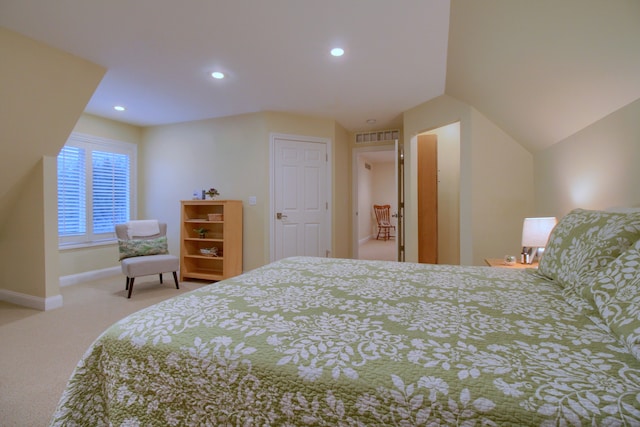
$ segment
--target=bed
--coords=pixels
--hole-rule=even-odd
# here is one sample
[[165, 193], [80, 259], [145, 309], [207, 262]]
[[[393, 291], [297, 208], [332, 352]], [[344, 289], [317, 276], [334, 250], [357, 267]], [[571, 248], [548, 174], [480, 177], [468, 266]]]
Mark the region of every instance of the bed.
[[510, 269], [300, 257], [288, 258], [176, 297], [133, 314], [113, 325], [91, 345], [73, 373], [50, 424], [57, 426], [90, 425], [136, 426], [301, 425], [355, 426], [482, 425], [640, 425], [640, 299], [638, 295], [640, 252], [640, 215], [579, 210], [570, 212], [554, 229], [539, 269]]

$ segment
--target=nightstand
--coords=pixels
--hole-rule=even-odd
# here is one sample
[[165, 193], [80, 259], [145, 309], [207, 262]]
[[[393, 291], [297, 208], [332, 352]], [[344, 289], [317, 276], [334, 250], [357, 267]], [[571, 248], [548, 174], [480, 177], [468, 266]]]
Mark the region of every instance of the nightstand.
[[498, 258], [486, 258], [485, 263], [489, 266], [493, 267], [512, 268], [518, 269], [531, 268], [538, 268], [538, 262], [534, 262], [531, 264], [524, 264], [517, 262], [513, 265], [506, 265], [504, 259]]

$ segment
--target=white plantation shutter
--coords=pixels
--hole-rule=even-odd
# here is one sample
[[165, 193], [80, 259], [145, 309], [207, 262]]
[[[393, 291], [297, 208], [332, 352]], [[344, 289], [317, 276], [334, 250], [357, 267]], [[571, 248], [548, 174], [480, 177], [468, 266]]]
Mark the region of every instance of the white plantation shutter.
[[58, 169], [57, 175], [58, 179], [58, 227], [60, 236], [78, 236], [86, 234], [86, 185], [85, 150], [79, 147], [65, 146], [61, 151], [58, 157], [57, 165]]
[[69, 244], [89, 244], [115, 240], [115, 224], [129, 222], [135, 199], [134, 188], [136, 145], [115, 141], [109, 141], [94, 137], [73, 133], [58, 156], [58, 211], [59, 237], [61, 246]]
[[93, 175], [92, 179], [93, 193], [93, 233], [96, 234], [113, 232], [115, 224], [129, 221], [130, 201], [129, 155], [97, 151], [92, 151], [92, 157]]

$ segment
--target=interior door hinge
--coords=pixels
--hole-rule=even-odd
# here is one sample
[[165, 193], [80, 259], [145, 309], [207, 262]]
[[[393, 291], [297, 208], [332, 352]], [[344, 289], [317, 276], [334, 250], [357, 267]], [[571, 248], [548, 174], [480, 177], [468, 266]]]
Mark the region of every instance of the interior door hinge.
[[328, 210], [328, 202], [325, 202], [325, 209]]

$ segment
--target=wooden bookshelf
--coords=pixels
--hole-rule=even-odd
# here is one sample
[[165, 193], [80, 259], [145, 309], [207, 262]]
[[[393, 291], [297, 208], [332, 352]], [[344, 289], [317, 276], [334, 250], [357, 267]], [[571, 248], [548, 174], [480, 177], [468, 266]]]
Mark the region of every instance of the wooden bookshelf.
[[[180, 274], [181, 280], [190, 279], [217, 281], [238, 275], [242, 273], [243, 207], [241, 200], [186, 200], [181, 202], [181, 219]], [[217, 251], [216, 255], [201, 253], [203, 249]], [[195, 230], [201, 228], [207, 229], [203, 237]]]

